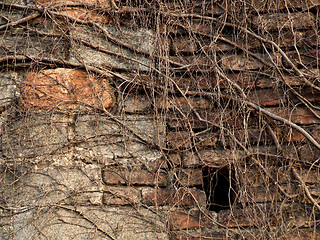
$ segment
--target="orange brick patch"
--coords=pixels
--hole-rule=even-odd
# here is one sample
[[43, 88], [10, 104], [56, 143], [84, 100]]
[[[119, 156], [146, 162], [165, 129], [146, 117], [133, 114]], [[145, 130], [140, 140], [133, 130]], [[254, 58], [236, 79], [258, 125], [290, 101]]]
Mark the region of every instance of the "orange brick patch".
[[83, 70], [60, 68], [55, 69], [49, 69], [38, 72], [30, 72], [26, 74], [22, 83], [21, 88], [20, 104], [23, 109], [31, 111], [44, 110], [88, 110], [94, 108], [103, 108], [110, 110], [114, 104], [114, 95], [107, 79], [101, 79], [89, 74]]

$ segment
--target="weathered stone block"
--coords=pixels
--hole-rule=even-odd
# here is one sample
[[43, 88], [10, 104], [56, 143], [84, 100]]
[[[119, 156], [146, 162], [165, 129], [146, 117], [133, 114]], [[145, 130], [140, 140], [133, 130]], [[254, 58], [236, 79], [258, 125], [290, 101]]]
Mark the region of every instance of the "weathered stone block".
[[[15, 56], [20, 55], [24, 55], [31, 58], [36, 57], [36, 58], [57, 59], [61, 59], [65, 60], [68, 52], [69, 46], [68, 41], [63, 38], [59, 36], [54, 36], [50, 37], [42, 35], [38, 35], [33, 32], [29, 32], [22, 28], [14, 28], [16, 29], [9, 30], [2, 34], [0, 40], [0, 46], [4, 46], [6, 50], [4, 51], [0, 48], [0, 54], [3, 56], [10, 55]], [[50, 30], [48, 31], [48, 35], [52, 34], [56, 34]]]
[[0, 112], [1, 112], [10, 105], [15, 98], [19, 96], [20, 93], [18, 87], [21, 81], [21, 76], [16, 72], [10, 71], [8, 72], [1, 72], [0, 75]]
[[163, 172], [151, 172], [147, 170], [139, 169], [128, 169], [114, 168], [112, 169], [104, 169], [102, 173], [102, 177], [105, 184], [118, 185], [138, 185], [161, 186], [166, 186], [167, 184], [167, 177], [165, 173]]
[[19, 167], [14, 173], [10, 173], [14, 176], [7, 175], [11, 182], [8, 181], [8, 185], [4, 190], [7, 196], [6, 203], [10, 206], [31, 207], [46, 206], [56, 204], [62, 204], [62, 205], [75, 203], [81, 205], [102, 205], [102, 189], [103, 189], [100, 172], [100, 167], [96, 165], [88, 165], [80, 167], [54, 167], [32, 168], [27, 168]]
[[79, 116], [75, 125], [75, 139], [79, 142], [76, 146], [76, 154], [79, 159], [88, 159], [85, 161], [98, 161], [106, 165], [111, 165], [118, 164], [122, 166], [131, 166], [129, 165], [139, 166], [143, 165], [146, 166], [150, 165], [150, 168], [157, 169], [156, 165], [160, 164], [162, 157], [161, 152], [148, 146], [148, 144], [152, 144], [154, 143], [163, 146], [165, 128], [163, 123], [152, 117], [144, 116], [127, 116], [119, 119], [122, 124], [116, 122], [105, 116], [83, 115], [85, 116]]
[[[76, 41], [72, 42], [72, 47], [70, 53], [70, 61], [79, 62], [97, 67], [109, 67], [119, 69], [133, 71], [131, 70], [149, 71], [153, 65], [152, 60], [149, 58], [141, 54], [134, 53], [134, 51], [150, 54], [153, 52], [154, 37], [152, 31], [145, 29], [139, 29], [135, 31], [128, 29], [117, 30], [117, 28], [111, 25], [109, 25], [104, 27], [104, 31], [108, 32], [109, 38], [102, 33], [98, 32], [92, 28], [81, 26], [83, 27], [76, 27], [71, 29], [70, 32], [71, 37], [78, 40], [82, 40], [88, 42], [90, 46], [84, 46], [86, 45], [76, 43]], [[110, 37], [113, 39], [118, 39], [118, 43], [115, 43], [110, 40]]]
[[40, 72], [30, 72], [26, 74], [21, 87], [21, 92], [20, 103], [23, 108], [29, 111], [44, 110], [56, 110], [60, 109], [75, 110], [98, 108], [108, 110], [114, 106], [114, 94], [110, 87], [107, 79], [99, 79], [94, 76], [89, 74], [83, 70], [68, 69], [62, 68], [58, 68], [56, 69], [51, 69], [43, 70]]
[[144, 209], [136, 209], [128, 207], [119, 208], [117, 207], [111, 207], [103, 208], [99, 206], [78, 206], [74, 207], [68, 206], [54, 206], [50, 207], [46, 206], [35, 210], [25, 211], [14, 216], [10, 222], [13, 229], [11, 233], [14, 239], [33, 239], [38, 240], [43, 239], [44, 235], [48, 239], [59, 239], [63, 240], [80, 239], [109, 239], [126, 240], [130, 239], [143, 240], [169, 240], [165, 225], [162, 222], [160, 215], [151, 211]]
[[[1, 138], [2, 144], [2, 149], [3, 153], [7, 158], [15, 161], [15, 163], [29, 159], [32, 162], [37, 162], [41, 159], [46, 161], [60, 165], [58, 161], [70, 161], [67, 147], [70, 139], [70, 127], [72, 123], [72, 117], [62, 114], [54, 114], [38, 113], [36, 114], [23, 116], [14, 119], [5, 125]], [[59, 156], [60, 153], [64, 153], [63, 155]]]
[[124, 94], [123, 99], [122, 106], [121, 106], [123, 111], [127, 113], [138, 113], [147, 112], [151, 110], [151, 104], [150, 99], [146, 98], [148, 97], [144, 95], [137, 95], [139, 94], [134, 95], [130, 94]]
[[[105, 0], [100, 1], [98, 0], [69, 0], [65, 1], [61, 0], [39, 0], [38, 2], [45, 6], [51, 6], [49, 7], [57, 6], [61, 5], [60, 6], [57, 10], [61, 13], [71, 17], [76, 18], [80, 20], [84, 20], [97, 22], [102, 23], [108, 23], [112, 20], [111, 19], [110, 17], [100, 13], [91, 8], [86, 8], [85, 5], [89, 6], [93, 6], [97, 8], [107, 8], [111, 7], [111, 1]], [[85, 6], [78, 6], [82, 4]], [[74, 5], [74, 7], [71, 6]]]

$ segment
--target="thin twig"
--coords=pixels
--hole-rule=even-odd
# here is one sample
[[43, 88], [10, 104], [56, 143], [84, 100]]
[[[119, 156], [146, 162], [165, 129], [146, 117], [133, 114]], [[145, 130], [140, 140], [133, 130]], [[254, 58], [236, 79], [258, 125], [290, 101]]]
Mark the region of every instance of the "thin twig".
[[316, 200], [313, 198], [308, 188], [303, 180], [297, 172], [295, 168], [293, 166], [292, 169], [293, 174], [295, 177], [300, 183], [303, 188], [305, 193], [308, 198], [317, 209], [320, 210], [320, 207]]

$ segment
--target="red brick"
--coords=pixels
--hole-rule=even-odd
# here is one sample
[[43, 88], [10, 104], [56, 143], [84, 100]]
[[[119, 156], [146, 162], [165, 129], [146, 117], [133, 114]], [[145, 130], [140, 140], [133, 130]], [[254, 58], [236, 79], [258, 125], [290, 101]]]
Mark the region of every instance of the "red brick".
[[[262, 11], [263, 10], [272, 11], [287, 10], [287, 8], [291, 9], [291, 8], [295, 9], [296, 8], [301, 8], [305, 10], [309, 10], [314, 7], [320, 5], [320, 1], [318, 0], [307, 0], [303, 1], [299, 0], [285, 0], [287, 1], [281, 0], [274, 0], [269, 2], [267, 3], [269, 4], [260, 6], [261, 9], [258, 10]], [[263, 1], [259, 0], [254, 0], [255, 5], [253, 6], [257, 7], [259, 4], [264, 3]]]
[[[221, 58], [221, 66], [223, 69], [239, 71], [254, 70], [262, 69], [265, 65], [265, 64], [256, 58], [251, 57], [253, 56], [248, 56], [244, 54], [240, 54], [238, 55], [223, 55]], [[257, 53], [255, 55], [263, 60], [269, 64], [271, 64], [269, 57], [266, 55], [261, 54]], [[280, 55], [277, 54], [272, 56], [274, 62], [277, 63], [279, 62], [281, 58]]]
[[209, 228], [214, 226], [215, 217], [216, 213], [211, 213], [207, 212], [203, 213], [201, 211], [197, 210], [193, 210], [189, 211], [175, 211], [170, 213], [168, 218], [169, 222], [169, 227], [173, 230], [193, 229], [198, 228]]
[[196, 43], [195, 40], [193, 40], [187, 37], [176, 37], [172, 39], [172, 51], [177, 54], [186, 53], [192, 53], [196, 52], [198, 48]]
[[[265, 186], [269, 186], [273, 184], [273, 180], [268, 177], [262, 169], [257, 166], [250, 166], [250, 168], [244, 167], [240, 171], [241, 171], [243, 172], [238, 172], [241, 177], [240, 179], [245, 179], [245, 183], [247, 187], [253, 186], [251, 187], [256, 188], [260, 187], [259, 186], [263, 187]], [[292, 178], [290, 174], [288, 174], [288, 170], [277, 166], [278, 167], [269, 166], [269, 167], [265, 169], [267, 170], [269, 174], [274, 178], [272, 179], [276, 179], [277, 183], [282, 184], [287, 184], [291, 182]]]
[[312, 228], [307, 228], [309, 229], [299, 229], [293, 232], [289, 233], [286, 235], [284, 235], [282, 239], [287, 240], [315, 240], [320, 239], [320, 234], [319, 230], [316, 230]]
[[167, 157], [167, 163], [170, 167], [172, 163], [175, 166], [181, 166], [182, 164], [182, 159], [180, 154], [178, 153], [170, 153]]
[[[320, 91], [315, 90], [310, 88], [305, 88], [301, 89], [295, 90], [306, 99], [311, 102], [319, 102], [320, 100]], [[290, 93], [289, 96], [291, 100], [295, 103], [301, 103], [301, 100], [297, 98], [296, 94]]]
[[195, 153], [190, 151], [186, 152], [183, 158], [183, 163], [185, 167], [204, 166], [204, 165], [212, 167], [222, 167], [227, 165], [235, 159], [237, 159], [241, 157], [241, 153], [236, 151], [235, 152], [226, 150], [201, 150], [197, 153]]
[[[239, 36], [235, 37], [234, 35], [222, 35], [223, 38], [219, 38], [217, 39], [218, 41], [214, 43], [210, 41], [207, 42], [202, 45], [202, 49], [206, 51], [225, 51], [238, 50], [240, 46], [240, 48], [251, 49], [256, 48], [261, 46], [261, 42], [255, 38], [254, 38], [250, 36]], [[233, 44], [229, 43], [234, 43], [234, 46]], [[223, 40], [226, 39], [225, 41]]]
[[308, 29], [313, 27], [315, 23], [315, 19], [314, 15], [308, 12], [303, 12], [305, 13], [299, 12], [301, 13], [282, 13], [268, 14], [256, 16], [253, 17], [252, 22], [255, 26], [261, 30], [266, 31], [276, 31], [280, 29], [291, 29], [293, 26], [293, 29]]
[[166, 109], [171, 109], [176, 110], [176, 108], [181, 109], [185, 109], [189, 110], [190, 109], [190, 105], [194, 108], [197, 109], [207, 109], [211, 107], [212, 105], [211, 101], [205, 98], [193, 97], [188, 97], [188, 101], [183, 97], [175, 97], [171, 99], [169, 98], [161, 99], [157, 99], [157, 101], [158, 107]]
[[320, 235], [319, 231], [317, 231], [311, 228], [303, 229], [304, 228], [299, 228], [292, 231], [291, 229], [287, 229], [290, 231], [287, 233], [280, 233], [281, 235], [274, 233], [267, 233], [263, 231], [256, 230], [250, 229], [244, 231], [243, 229], [241, 232], [241, 239], [252, 240], [261, 240], [270, 239], [270, 235], [275, 237], [271, 239], [292, 240], [316, 240], [320, 239]]
[[223, 14], [225, 12], [223, 8], [221, 7], [220, 3], [212, 2], [203, 2], [197, 0], [186, 6], [177, 2], [164, 2], [163, 5], [163, 10], [165, 11], [178, 13], [186, 11], [186, 8], [194, 13], [202, 13], [204, 8], [206, 9], [206, 13], [210, 15], [212, 14], [215, 15]]
[[200, 186], [204, 185], [203, 184], [202, 169], [178, 169], [176, 173], [178, 183], [185, 187]]
[[[234, 136], [241, 142], [246, 144], [248, 143], [252, 144], [256, 144], [260, 143], [265, 144], [274, 143], [274, 140], [270, 134], [266, 129], [252, 128], [248, 128], [250, 129], [242, 129], [234, 132]], [[230, 138], [227, 143], [227, 144], [231, 145], [234, 140], [231, 138]], [[276, 132], [277, 133], [275, 130], [275, 129], [272, 130]]]
[[177, 56], [170, 56], [169, 59], [172, 63], [173, 66], [179, 66], [179, 70], [178, 68], [177, 71], [182, 71], [189, 70], [196, 71], [194, 70], [201, 71], [205, 71], [205, 70], [210, 68], [211, 66], [211, 64], [209, 60], [205, 57], [198, 55], [189, 56], [185, 56], [181, 55], [179, 56], [175, 55]]
[[265, 225], [266, 221], [270, 226], [278, 226], [281, 224], [286, 224], [287, 226], [304, 227], [310, 227], [313, 223], [307, 213], [302, 211], [297, 210], [299, 206], [295, 206], [297, 209], [289, 208], [290, 213], [285, 213], [286, 209], [282, 206], [284, 212], [280, 215], [274, 215], [270, 213], [268, 209], [262, 210], [263, 208], [249, 209], [251, 208], [241, 209], [237, 209], [221, 211], [218, 213], [217, 218], [218, 223], [230, 228], [261, 226]]
[[[241, 196], [242, 200], [243, 201], [255, 203], [264, 203], [278, 201], [282, 200], [283, 196], [279, 189], [276, 186], [272, 185], [274, 183], [270, 181], [271, 186], [261, 185], [263, 184], [258, 184], [254, 186], [253, 185], [247, 188], [246, 190], [246, 194], [245, 196]], [[284, 189], [288, 195], [295, 194], [294, 190], [291, 186], [285, 185], [281, 185], [282, 189]]]
[[170, 228], [174, 230], [190, 229], [199, 228], [200, 226], [200, 224], [199, 219], [196, 218], [187, 213], [181, 212], [174, 212], [170, 214], [169, 219]]
[[138, 185], [161, 186], [166, 186], [167, 182], [167, 176], [165, 173], [161, 172], [151, 172], [146, 170], [138, 169], [131, 169], [133, 170], [125, 169], [115, 168], [113, 169], [104, 169], [102, 173], [103, 182], [106, 184], [111, 185]]
[[196, 91], [200, 89], [211, 89], [216, 86], [216, 82], [217, 82], [214, 76], [207, 78], [209, 77], [203, 76], [198, 76], [195, 78], [190, 78], [186, 76], [183, 76], [179, 77], [173, 77], [172, 80], [181, 88], [183, 92], [190, 91]]
[[107, 79], [99, 79], [82, 70], [72, 69], [59, 68], [55, 69], [49, 69], [38, 72], [28, 72], [25, 76], [21, 86], [21, 92], [20, 103], [21, 107], [29, 111], [42, 110], [67, 109], [67, 110], [88, 109], [92, 109], [89, 106], [96, 108], [100, 108], [111, 109], [114, 104], [114, 94], [110, 87]]
[[[271, 213], [268, 207], [266, 209], [262, 208], [258, 208], [252, 209], [248, 208], [244, 209], [237, 209], [221, 211], [217, 214], [217, 222], [220, 224], [229, 228], [237, 228], [241, 227], [245, 228], [250, 229], [249, 227], [257, 227], [257, 228], [265, 226], [266, 222], [270, 226], [278, 226], [283, 225], [291, 228], [294, 227], [300, 228], [305, 227], [311, 227], [314, 223], [310, 216], [305, 212], [297, 210], [299, 207], [298, 205], [293, 207], [291, 205], [288, 210], [285, 205], [282, 205], [282, 214]], [[262, 234], [257, 232], [252, 232], [252, 237], [255, 236]], [[241, 232], [246, 235], [250, 233]], [[289, 213], [285, 211], [289, 210]], [[250, 239], [256, 239], [254, 238], [249, 238]]]
[[[320, 155], [320, 151], [317, 149], [313, 147], [309, 144], [305, 144], [307, 145], [302, 146], [300, 150], [301, 160], [305, 162], [312, 162], [316, 161], [319, 157]], [[319, 140], [319, 138], [316, 139]]]
[[[248, 72], [240, 72], [242, 73], [233, 74], [229, 74], [227, 75], [229, 79], [236, 83], [241, 87], [245, 89], [251, 89], [255, 87], [260, 88], [272, 88], [276, 85], [278, 81], [282, 81], [282, 80], [271, 78], [269, 78], [262, 74], [260, 76], [257, 72], [252, 73]], [[295, 76], [283, 75], [284, 78], [287, 84], [291, 85], [289, 86], [294, 86], [305, 85], [305, 83], [299, 77]], [[221, 81], [220, 87], [223, 88], [229, 87], [228, 86], [225, 81]]]
[[206, 196], [204, 192], [195, 188], [189, 189], [182, 188], [177, 190], [171, 189], [162, 189], [146, 188], [142, 190], [142, 203], [149, 205], [165, 205], [184, 206], [182, 207], [191, 206], [195, 206], [206, 207]]
[[277, 90], [270, 88], [268, 89], [264, 89], [254, 90], [250, 91], [247, 95], [247, 100], [254, 103], [259, 105], [263, 107], [264, 106], [272, 106], [279, 105], [281, 101], [279, 93]]
[[[319, 64], [320, 49], [312, 49], [308, 50], [299, 50], [299, 54], [295, 51], [288, 52], [286, 53], [288, 57], [295, 66], [303, 65], [309, 67], [317, 67]], [[291, 66], [284, 58], [283, 60], [283, 65], [288, 68], [291, 68]]]
[[[315, 184], [319, 183], [320, 175], [320, 171], [315, 168], [316, 167], [311, 168], [305, 167], [306, 168], [301, 168], [297, 169], [297, 173], [299, 174], [302, 180], [306, 183], [315, 183]], [[305, 161], [305, 159], [303, 159], [301, 160]], [[317, 157], [319, 158], [319, 154]]]
[[180, 131], [178, 132], [169, 132], [167, 135], [167, 139], [168, 145], [174, 149], [187, 148], [194, 146], [194, 142], [197, 146], [215, 146], [218, 140], [218, 136], [217, 133], [211, 133], [199, 134], [194, 137], [194, 139], [190, 136], [190, 132]]
[[[247, 227], [254, 226], [255, 224], [255, 215], [251, 215], [254, 213], [245, 212], [245, 210], [234, 210], [232, 211], [228, 210], [224, 210], [226, 211], [221, 211], [218, 213], [217, 220], [218, 223], [230, 228], [243, 227]], [[259, 214], [261, 215], [260, 217], [263, 215]]]
[[211, 231], [213, 232], [204, 231], [199, 233], [199, 231], [194, 232], [190, 231], [174, 231], [176, 232], [171, 232], [170, 240], [222, 240], [233, 239], [235, 238], [230, 238], [229, 234], [226, 233], [222, 231]]
[[[294, 33], [289, 29], [281, 29], [281, 31], [274, 32], [265, 34], [262, 33], [262, 37], [263, 37], [274, 42], [281, 47], [287, 48], [295, 46], [299, 48], [302, 48], [306, 46], [315, 46], [319, 45], [317, 38], [317, 34], [314, 30], [310, 30], [294, 31]], [[228, 34], [222, 37], [243, 48], [247, 49], [260, 48], [262, 43], [257, 39], [253, 37], [249, 36], [240, 36], [231, 38]], [[226, 51], [236, 50], [240, 48], [225, 41], [217, 39], [219, 40], [214, 44], [211, 43], [213, 42], [203, 43], [203, 50]]]
[[320, 44], [317, 40], [317, 33], [314, 31], [316, 30], [297, 31], [292, 32], [290, 29], [286, 30], [282, 29], [280, 33], [278, 32], [271, 35], [270, 34], [266, 34], [266, 38], [273, 41], [274, 42], [279, 46], [285, 48], [293, 47], [294, 46], [299, 48], [303, 48], [307, 46], [316, 46]]
[[309, 124], [320, 123], [320, 121], [311, 111], [306, 108], [299, 107], [297, 107], [293, 109], [273, 108], [269, 108], [268, 110], [275, 114], [279, 115], [279, 116], [289, 120], [295, 123], [300, 124]]
[[193, 115], [189, 115], [187, 119], [177, 116], [167, 116], [167, 123], [170, 128], [187, 128], [191, 127], [196, 129], [203, 128], [207, 128], [209, 124], [205, 121], [213, 122], [226, 121], [230, 119], [233, 112], [228, 110], [222, 111], [215, 111], [199, 110], [197, 111], [199, 115], [203, 120], [199, 120], [198, 116]]
[[108, 205], [126, 205], [139, 204], [141, 200], [141, 196], [139, 191], [137, 189], [126, 187], [109, 187], [104, 190], [103, 197], [103, 204]]

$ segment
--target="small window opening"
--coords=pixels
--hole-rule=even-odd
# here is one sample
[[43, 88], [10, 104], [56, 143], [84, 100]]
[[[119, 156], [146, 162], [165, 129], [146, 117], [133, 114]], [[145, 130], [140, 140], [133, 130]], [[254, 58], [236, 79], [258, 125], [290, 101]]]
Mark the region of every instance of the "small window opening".
[[203, 175], [203, 190], [205, 191], [207, 198], [207, 208], [208, 210], [217, 212], [221, 210], [229, 209], [233, 204], [235, 200], [236, 194], [236, 187], [234, 175], [234, 171], [231, 170], [227, 167], [222, 168], [218, 169], [219, 168], [204, 167], [202, 171]]

